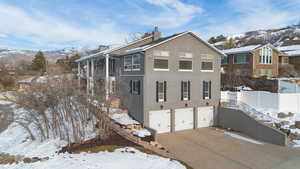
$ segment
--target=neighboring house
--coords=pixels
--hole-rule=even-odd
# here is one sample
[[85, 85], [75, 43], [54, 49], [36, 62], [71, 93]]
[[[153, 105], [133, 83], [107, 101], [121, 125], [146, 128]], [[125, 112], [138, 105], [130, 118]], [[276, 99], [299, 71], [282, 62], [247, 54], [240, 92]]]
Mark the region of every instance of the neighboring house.
[[282, 63], [289, 64], [290, 64], [294, 65], [295, 69], [299, 72], [300, 72], [300, 44], [296, 44], [298, 45], [281, 46], [277, 48], [281, 53], [280, 57], [282, 61]]
[[236, 75], [256, 77], [266, 76], [269, 77], [274, 77], [278, 76], [279, 57], [280, 53], [275, 47], [270, 44], [264, 45], [253, 45], [223, 50], [223, 52], [228, 56], [222, 57], [222, 71], [226, 73], [229, 72], [235, 73]]
[[[206, 127], [214, 125], [214, 118], [216, 115], [220, 99], [220, 74], [221, 56], [224, 54], [192, 32], [185, 32], [161, 38], [157, 28], [148, 39], [143, 39], [123, 47], [117, 54], [110, 51], [103, 52], [100, 54], [96, 54], [98, 59], [105, 58], [111, 58], [116, 60], [116, 74], [118, 80], [120, 96], [123, 107], [128, 109], [131, 116], [147, 127], [151, 128], [160, 133]], [[110, 82], [109, 69], [106, 69], [106, 79]], [[90, 63], [85, 59], [80, 59], [79, 62]], [[109, 85], [105, 90], [110, 94]], [[84, 58], [97, 58], [92, 55]], [[96, 68], [90, 68], [87, 72]]]
[[35, 79], [37, 78], [35, 77], [32, 77], [28, 78], [21, 80], [18, 81], [19, 86], [19, 90], [23, 91], [24, 90], [30, 87]]

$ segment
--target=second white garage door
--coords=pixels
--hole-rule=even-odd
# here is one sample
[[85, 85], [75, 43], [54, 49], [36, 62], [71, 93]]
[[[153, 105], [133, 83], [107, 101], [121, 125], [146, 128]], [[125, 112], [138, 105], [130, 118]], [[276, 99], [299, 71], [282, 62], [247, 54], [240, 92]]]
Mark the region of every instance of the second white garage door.
[[149, 114], [149, 127], [156, 130], [158, 134], [159, 133], [163, 133], [170, 132], [171, 130], [171, 115], [170, 110], [161, 110], [157, 111], [150, 111]]
[[198, 107], [198, 126], [196, 127], [200, 128], [205, 127], [209, 127], [213, 125], [213, 118], [214, 110], [213, 106], [209, 106], [207, 107]]
[[194, 118], [193, 108], [185, 108], [181, 109], [175, 109], [175, 131], [186, 130], [195, 128], [194, 127]]

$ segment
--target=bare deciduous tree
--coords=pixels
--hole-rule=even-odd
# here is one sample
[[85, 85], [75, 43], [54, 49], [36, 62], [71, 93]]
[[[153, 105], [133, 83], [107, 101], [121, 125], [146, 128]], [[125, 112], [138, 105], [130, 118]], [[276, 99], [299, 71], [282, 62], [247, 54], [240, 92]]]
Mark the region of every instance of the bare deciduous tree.
[[[101, 139], [107, 138], [110, 134], [110, 126], [109, 128], [110, 121], [107, 112], [102, 110], [103, 108], [99, 101], [95, 100], [95, 98], [90, 98], [77, 87], [77, 83], [73, 78], [65, 76], [52, 76], [47, 79], [47, 83], [35, 83], [27, 90], [17, 95], [17, 103], [20, 107], [24, 108], [26, 113], [16, 117], [16, 121], [28, 131], [33, 139], [39, 138], [43, 140], [51, 138], [58, 138], [66, 140], [69, 142], [76, 141], [81, 141], [87, 138], [90, 133], [97, 133]], [[37, 136], [34, 131], [39, 131]]]

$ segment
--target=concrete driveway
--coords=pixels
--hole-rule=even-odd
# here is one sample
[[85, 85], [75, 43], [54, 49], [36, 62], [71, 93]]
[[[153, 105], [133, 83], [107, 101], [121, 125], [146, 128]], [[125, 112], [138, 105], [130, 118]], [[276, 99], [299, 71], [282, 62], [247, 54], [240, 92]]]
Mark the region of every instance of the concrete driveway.
[[158, 134], [158, 142], [164, 146], [179, 159], [186, 162], [195, 169], [300, 169], [300, 150], [292, 148], [273, 145], [265, 143], [261, 144], [256, 144], [237, 139], [230, 136], [226, 135], [221, 131], [214, 128], [202, 128], [204, 129], [191, 130], [165, 134]]

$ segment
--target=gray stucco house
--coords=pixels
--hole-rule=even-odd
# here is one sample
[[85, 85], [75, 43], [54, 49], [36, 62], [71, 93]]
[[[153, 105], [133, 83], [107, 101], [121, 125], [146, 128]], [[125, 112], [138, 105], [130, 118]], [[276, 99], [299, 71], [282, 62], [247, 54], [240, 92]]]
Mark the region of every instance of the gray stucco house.
[[[220, 99], [220, 80], [221, 58], [224, 54], [192, 32], [184, 32], [165, 37], [160, 37], [160, 33], [156, 28], [152, 34], [138, 41], [113, 49], [109, 49], [96, 54], [84, 57], [78, 60], [79, 77], [85, 77], [87, 86], [87, 91], [95, 94], [94, 89], [95, 75], [98, 72], [105, 72], [102, 77], [105, 79], [107, 99], [116, 91], [119, 91], [119, 96], [122, 102], [122, 107], [128, 109], [130, 115], [141, 123], [146, 127], [153, 129], [158, 133], [160, 133], [206, 127], [214, 125], [217, 109]], [[83, 70], [82, 66], [86, 68], [86, 76], [82, 75]], [[102, 62], [106, 63], [100, 67]], [[113, 86], [118, 86], [115, 90]], [[98, 69], [102, 71], [94, 71]]]

